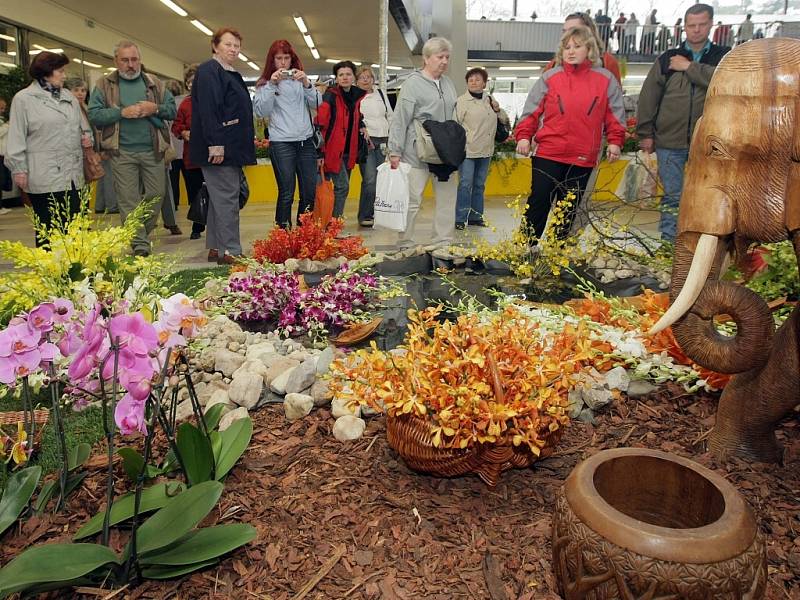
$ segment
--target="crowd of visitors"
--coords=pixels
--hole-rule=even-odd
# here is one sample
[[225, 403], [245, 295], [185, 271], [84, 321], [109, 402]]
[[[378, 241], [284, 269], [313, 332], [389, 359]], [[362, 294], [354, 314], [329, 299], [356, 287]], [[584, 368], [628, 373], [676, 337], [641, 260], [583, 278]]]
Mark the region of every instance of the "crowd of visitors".
[[[119, 214], [122, 221], [144, 200], [155, 204], [132, 243], [133, 254], [147, 257], [158, 212], [171, 234], [182, 235], [175, 219], [182, 177], [194, 216], [190, 239], [205, 237], [209, 261], [232, 265], [243, 255], [238, 214], [245, 199], [243, 167], [255, 163], [253, 116], [267, 118], [271, 160], [278, 188], [274, 223], [288, 229], [314, 207], [316, 185], [323, 177], [333, 182], [335, 218], [343, 215], [355, 164], [362, 174], [357, 223], [367, 229], [375, 223], [375, 198], [379, 164], [409, 164], [407, 224], [397, 239], [400, 246], [428, 241], [445, 246], [466, 226], [485, 227], [484, 192], [496, 140], [507, 136], [508, 118], [486, 89], [490, 77], [484, 68], [470, 68], [465, 75], [466, 92], [459, 96], [447, 72], [453, 45], [448, 40], [433, 36], [422, 47], [423, 66], [405, 79], [394, 107], [385, 91], [376, 87], [373, 69], [345, 60], [334, 64], [331, 86], [314, 86], [289, 40], [272, 42], [253, 97], [236, 67], [243, 36], [228, 26], [213, 33], [210, 60], [187, 68], [183, 83], [165, 82], [145, 70], [138, 45], [122, 39], [113, 50], [116, 69], [99, 80], [93, 90], [81, 79], [65, 80], [66, 55], [42, 50], [30, 63], [31, 84], [13, 97], [8, 121], [0, 98], [0, 188], [13, 181], [25, 193], [42, 227], [36, 234], [36, 246], [45, 245], [55, 210], [68, 215], [78, 211], [79, 191], [86, 181], [96, 181], [96, 211]], [[604, 14], [572, 13], [566, 17], [556, 55], [530, 90], [513, 136], [518, 154], [532, 158], [532, 182], [526, 208], [527, 233], [533, 249], [543, 234], [552, 208], [573, 193], [575, 200], [558, 225], [557, 237], [566, 236], [592, 173], [601, 159], [617, 160], [625, 135], [620, 69], [610, 44], [625, 52], [659, 53], [642, 87], [637, 118], [641, 150], [656, 153], [664, 195], [660, 232], [663, 239], [673, 239], [689, 145], [713, 71], [731, 45], [759, 37], [749, 14], [735, 32], [718, 24], [711, 39], [714, 11], [708, 4], [693, 4], [671, 29], [658, 23], [656, 8], [647, 15], [639, 36], [637, 15], [620, 13], [615, 22]], [[415, 231], [416, 218], [429, 180], [436, 199], [432, 234]], [[292, 206], [296, 188], [300, 197], [293, 216]]]

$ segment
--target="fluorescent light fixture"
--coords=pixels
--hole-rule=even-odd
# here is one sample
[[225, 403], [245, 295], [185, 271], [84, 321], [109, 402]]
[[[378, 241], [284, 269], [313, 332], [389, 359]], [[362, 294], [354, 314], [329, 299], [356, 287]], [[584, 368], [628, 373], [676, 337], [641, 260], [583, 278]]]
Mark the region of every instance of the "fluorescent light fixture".
[[45, 51], [48, 49], [38, 44], [32, 44], [34, 48], [36, 48], [40, 50], [41, 51]]
[[303, 19], [299, 14], [295, 13], [293, 16], [293, 19], [301, 33], [305, 35], [308, 33], [308, 29]]
[[388, 70], [402, 70], [402, 67], [396, 66], [387, 65], [386, 68]]
[[380, 65], [378, 64], [373, 63], [372, 65], [371, 63], [371, 67], [376, 68], [380, 68]]
[[16, 56], [17, 54], [17, 52], [15, 51], [9, 51], [5, 53], [9, 56]]
[[539, 79], [539, 76], [529, 76], [528, 78], [532, 80], [536, 80]]
[[162, 4], [163, 4], [179, 15], [179, 16], [184, 17], [188, 16], [188, 12], [171, 0], [160, 0]]
[[513, 81], [517, 79], [517, 77], [496, 77], [495, 80], [498, 81]]
[[326, 59], [325, 62], [333, 64], [340, 62], [338, 59]]
[[83, 60], [82, 60], [78, 58], [73, 58], [73, 62], [74, 62], [95, 68], [102, 68], [102, 65]]
[[361, 66], [362, 64], [361, 62], [357, 61], [351, 61], [357, 66]]
[[0, 39], [3, 39], [9, 41], [16, 42], [16, 39], [13, 37], [6, 34], [0, 34]]
[[316, 81], [319, 79], [319, 75], [307, 75], [308, 79], [312, 81]]
[[315, 45], [313, 40], [310, 34], [304, 34], [303, 37], [304, 40], [309, 49], [315, 48]]
[[501, 70], [520, 71], [540, 70], [542, 68], [539, 66], [501, 66], [497, 69]]
[[43, 51], [41, 50], [30, 50], [28, 54], [32, 56], [35, 55], [37, 55]]
[[644, 75], [628, 75], [623, 79], [628, 80], [628, 79], [635, 80], [642, 80], [646, 78], [648, 76]]
[[245, 55], [241, 53], [239, 53], [238, 56], [239, 60], [240, 60], [246, 63], [250, 62], [250, 59]]
[[315, 48], [311, 48], [310, 50], [312, 55], [315, 60], [319, 60], [320, 59], [320, 55], [317, 49]]
[[12, 68], [17, 67], [17, 65], [13, 63], [4, 62], [0, 62], [0, 66], [3, 66]]
[[259, 71], [261, 70], [259, 66], [255, 63], [251, 61], [248, 61], [247, 64], [253, 69]]
[[197, 19], [194, 19], [190, 21], [192, 25], [202, 32], [208, 36], [212, 36], [213, 32], [205, 25]]

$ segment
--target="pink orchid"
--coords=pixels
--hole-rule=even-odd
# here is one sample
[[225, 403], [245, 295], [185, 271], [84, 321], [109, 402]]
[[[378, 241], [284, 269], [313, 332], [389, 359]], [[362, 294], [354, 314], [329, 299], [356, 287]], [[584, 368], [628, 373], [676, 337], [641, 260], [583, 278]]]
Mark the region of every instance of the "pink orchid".
[[4, 330], [0, 332], [0, 358], [9, 357], [13, 354], [28, 352], [37, 348], [41, 338], [41, 332], [29, 328], [27, 322], [23, 320], [20, 320], [10, 325]]
[[74, 313], [74, 304], [69, 300], [60, 298], [53, 301], [54, 309], [54, 314], [53, 319], [55, 323], [62, 324], [67, 323], [71, 318]]
[[137, 400], [127, 393], [117, 405], [115, 411], [115, 421], [120, 430], [123, 435], [130, 435], [138, 431], [146, 435], [147, 429], [145, 419], [145, 402]]
[[111, 318], [109, 328], [112, 339], [119, 340], [120, 348], [139, 356], [147, 355], [158, 348], [158, 336], [153, 325], [147, 322], [141, 313], [137, 312], [132, 314], [123, 314]]
[[0, 357], [0, 382], [10, 385], [15, 384], [17, 377], [24, 377], [30, 374], [40, 367], [41, 359], [41, 354], [37, 348], [26, 352], [16, 352], [7, 357]]
[[191, 299], [184, 294], [178, 293], [169, 298], [161, 300], [162, 313], [160, 320], [165, 328], [169, 329], [176, 332], [180, 332], [189, 337], [194, 337], [201, 326], [205, 324], [206, 318], [202, 311], [196, 307]]
[[48, 332], [53, 329], [53, 325], [55, 313], [55, 304], [46, 302], [40, 304], [29, 312], [27, 317], [27, 321], [30, 328], [41, 333]]
[[107, 354], [110, 344], [105, 329], [105, 323], [100, 314], [102, 306], [98, 304], [86, 314], [86, 318], [81, 339], [67, 373], [72, 381], [83, 380], [95, 368], [99, 365]]
[[145, 400], [150, 393], [152, 380], [157, 370], [150, 359], [139, 359], [128, 367], [120, 370], [118, 374], [120, 383], [128, 392], [133, 397], [139, 401]]

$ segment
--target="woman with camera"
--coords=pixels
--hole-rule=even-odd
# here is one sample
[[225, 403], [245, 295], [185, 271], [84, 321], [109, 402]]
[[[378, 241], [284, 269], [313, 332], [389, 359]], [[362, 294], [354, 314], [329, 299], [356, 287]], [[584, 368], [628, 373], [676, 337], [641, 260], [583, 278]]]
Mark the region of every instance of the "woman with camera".
[[304, 72], [302, 63], [290, 43], [285, 40], [277, 40], [270, 46], [261, 77], [257, 83], [254, 99], [254, 111], [257, 116], [269, 118], [270, 157], [278, 187], [278, 196], [275, 221], [278, 226], [287, 229], [292, 227], [292, 206], [296, 178], [299, 183], [300, 195], [296, 218], [298, 225], [300, 214], [313, 210], [316, 185], [318, 151], [315, 140], [311, 109], [319, 106], [321, 97]]

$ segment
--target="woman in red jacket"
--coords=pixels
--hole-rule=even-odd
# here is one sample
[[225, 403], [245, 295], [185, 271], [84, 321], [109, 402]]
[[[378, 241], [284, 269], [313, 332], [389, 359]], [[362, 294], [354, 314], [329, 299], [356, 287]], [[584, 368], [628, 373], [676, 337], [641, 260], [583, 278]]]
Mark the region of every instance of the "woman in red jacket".
[[[196, 70], [196, 65], [192, 65], [187, 72], [186, 76], [187, 94], [183, 99], [180, 105], [175, 119], [172, 124], [171, 129], [174, 136], [184, 141], [183, 148], [183, 172], [189, 204], [193, 203], [197, 197], [204, 181], [202, 171], [200, 167], [191, 163], [189, 156], [189, 145], [192, 116], [191, 90]], [[202, 233], [205, 229], [205, 224], [193, 222], [190, 239], [200, 239]], [[216, 260], [217, 256], [213, 253], [209, 255]]]
[[358, 156], [359, 136], [366, 134], [360, 111], [360, 103], [366, 92], [355, 85], [355, 64], [350, 61], [342, 61], [333, 65], [333, 73], [336, 78], [336, 85], [327, 90], [319, 107], [317, 121], [321, 128], [324, 138], [324, 171], [327, 179], [334, 182], [334, 200], [333, 217], [341, 217], [349, 191], [349, 178]]
[[584, 28], [571, 28], [563, 36], [556, 56], [556, 67], [544, 73], [530, 91], [515, 135], [518, 153], [524, 155], [534, 154], [532, 189], [526, 207], [526, 225], [528, 235], [534, 245], [543, 234], [552, 204], [564, 199], [571, 190], [578, 196], [556, 234], [559, 239], [567, 237], [575, 215], [574, 207], [578, 204], [593, 168], [599, 161], [604, 130], [608, 139], [607, 158], [610, 162], [619, 158], [625, 132], [625, 116], [620, 85], [608, 70], [598, 66], [600, 53], [594, 36]]

